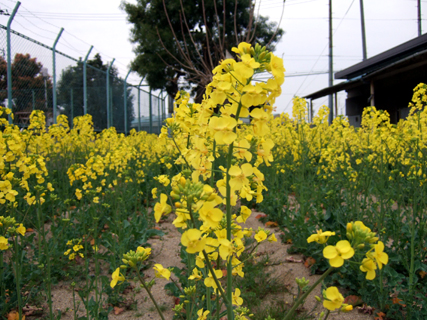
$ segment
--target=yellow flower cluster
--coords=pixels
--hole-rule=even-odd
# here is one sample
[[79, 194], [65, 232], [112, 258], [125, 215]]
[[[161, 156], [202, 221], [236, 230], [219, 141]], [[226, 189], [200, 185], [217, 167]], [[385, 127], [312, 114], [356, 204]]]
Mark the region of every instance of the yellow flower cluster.
[[11, 237], [15, 237], [18, 235], [25, 236], [26, 230], [22, 223], [17, 223], [15, 219], [15, 218], [9, 216], [3, 217], [5, 216], [0, 216], [0, 250], [3, 251], [8, 250], [10, 246], [9, 242], [9, 238]]
[[84, 258], [84, 254], [81, 252], [79, 252], [79, 251], [84, 249], [83, 245], [80, 243], [82, 243], [82, 239], [71, 239], [73, 240], [69, 240], [66, 244], [70, 248], [66, 251], [64, 253], [65, 256], [68, 256], [69, 260], [74, 260], [76, 257], [76, 255], [81, 256], [79, 257]]
[[[247, 43], [242, 43], [232, 51], [237, 53], [239, 60], [229, 59], [223, 60], [213, 71], [213, 81], [207, 85], [203, 101], [199, 104], [190, 102], [189, 93], [179, 91], [175, 100], [175, 113], [173, 118], [168, 119], [159, 139], [166, 138], [172, 148], [170, 153], [178, 155], [174, 164], [182, 167], [181, 172], [173, 177], [161, 176], [156, 178], [163, 188], [170, 186], [169, 195], [161, 193], [159, 202], [153, 207], [156, 221], [171, 212], [175, 213], [174, 226], [182, 230], [181, 243], [187, 252], [195, 256], [195, 265], [189, 278], [196, 281], [203, 280], [205, 287], [220, 291], [230, 310], [232, 304], [240, 306], [243, 302], [238, 288], [233, 291], [230, 280], [232, 276], [244, 276], [243, 269], [244, 263], [239, 259], [245, 248], [246, 237], [253, 236], [258, 244], [266, 240], [277, 241], [276, 237], [268, 231], [261, 229], [256, 232], [242, 226], [251, 214], [251, 210], [242, 205], [239, 213], [232, 214], [231, 208], [236, 207], [240, 199], [262, 201], [265, 177], [261, 170], [261, 165], [269, 166], [273, 159], [272, 150], [275, 144], [271, 138], [270, 122], [273, 118], [272, 114], [274, 101], [280, 95], [284, 77], [283, 61], [258, 45], [254, 47]], [[227, 283], [227, 299], [223, 293], [223, 288], [218, 279], [223, 278], [223, 273], [218, 267], [219, 258], [228, 268]], [[267, 81], [256, 81], [259, 73], [269, 73], [272, 77]], [[211, 311], [200, 309], [198, 313], [200, 319], [204, 319]], [[217, 164], [220, 158], [224, 158], [226, 166]], [[250, 125], [245, 125], [243, 119], [250, 117]], [[152, 189], [152, 194], [157, 196], [159, 187]]]
[[[344, 262], [354, 256], [356, 251], [369, 250], [365, 253], [366, 258], [359, 262], [361, 271], [366, 273], [366, 279], [371, 280], [375, 279], [377, 266], [380, 270], [384, 265], [388, 263], [388, 255], [384, 251], [384, 244], [378, 238], [374, 232], [360, 221], [347, 223], [347, 230], [346, 235], [348, 240], [339, 240], [335, 246], [329, 245], [324, 247], [323, 252], [324, 257], [329, 260], [330, 267], [337, 268], [343, 266]], [[325, 308], [332, 311], [339, 308], [343, 311], [350, 311], [352, 306], [343, 305], [344, 299], [336, 287], [331, 287], [324, 291], [324, 299], [323, 304]], [[308, 243], [315, 241], [320, 244], [326, 244], [329, 237], [335, 235], [335, 232], [325, 231], [320, 230], [315, 234], [310, 236], [307, 240]]]

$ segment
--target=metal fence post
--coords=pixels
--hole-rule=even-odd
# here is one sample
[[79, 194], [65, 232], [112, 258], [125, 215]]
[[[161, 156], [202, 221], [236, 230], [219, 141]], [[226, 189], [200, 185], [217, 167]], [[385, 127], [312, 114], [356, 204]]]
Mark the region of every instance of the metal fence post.
[[161, 121], [160, 110], [160, 94], [157, 98], [158, 104], [157, 108], [158, 110], [157, 109], [158, 113], [158, 134], [160, 134]]
[[107, 104], [107, 128], [110, 128], [110, 98], [109, 77], [110, 69], [113, 64], [115, 60], [115, 58], [114, 57], [112, 61], [109, 65], [107, 69], [106, 80], [106, 84], [107, 98], [106, 100]]
[[87, 113], [87, 82], [86, 67], [87, 61], [90, 54], [93, 48], [93, 45], [92, 45], [89, 50], [83, 62], [83, 101], [84, 115], [88, 114]]
[[165, 120], [165, 101], [163, 97], [163, 90], [161, 91], [161, 95], [162, 111], [162, 122], [166, 121]]
[[152, 96], [151, 91], [152, 93], [152, 89], [150, 86], [149, 93], [149, 131], [151, 135], [152, 132]]
[[[12, 80], [11, 59], [11, 48], [10, 31], [10, 27], [16, 13], [21, 3], [18, 1], [15, 6], [13, 11], [11, 14], [7, 24], [7, 75], [8, 97], [8, 106], [7, 106], [12, 112]], [[9, 122], [11, 125], [12, 121], [12, 117], [10, 116], [9, 116]]]
[[113, 98], [113, 87], [111, 84], [109, 87], [110, 101], [109, 100], [110, 111], [110, 123], [113, 128], [114, 126], [114, 116], [113, 111], [114, 113]]
[[140, 107], [140, 94], [141, 90], [140, 85], [141, 87], [142, 82], [144, 79], [144, 77], [143, 77], [140, 82], [138, 86], [138, 131], [141, 131], [141, 124]]
[[55, 56], [57, 42], [58, 42], [60, 37], [62, 34], [64, 30], [62, 27], [55, 41], [52, 49], [53, 57], [53, 123], [56, 124], [57, 99], [56, 84], [56, 54]]
[[74, 117], [73, 106], [73, 90], [71, 87], [70, 92], [70, 103], [71, 115], [71, 119], [75, 118]]
[[124, 81], [124, 88], [123, 92], [124, 96], [124, 132], [126, 136], [127, 130], [127, 82], [126, 82], [128, 77], [132, 70], [130, 69], [127, 74]]

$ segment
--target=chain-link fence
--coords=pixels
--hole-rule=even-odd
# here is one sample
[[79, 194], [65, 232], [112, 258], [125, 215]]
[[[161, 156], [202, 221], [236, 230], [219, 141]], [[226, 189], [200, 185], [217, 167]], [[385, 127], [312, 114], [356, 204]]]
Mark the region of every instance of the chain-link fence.
[[68, 118], [72, 127], [72, 118], [86, 114], [92, 114], [95, 130], [100, 131], [106, 128], [115, 127], [118, 132], [128, 133], [131, 129], [142, 130], [152, 133], [160, 133], [161, 126], [166, 117], [166, 96], [161, 93], [157, 95], [152, 94], [151, 90], [145, 91], [142, 87], [129, 84], [119, 77], [117, 69], [104, 64], [99, 54], [88, 60], [77, 59], [40, 42], [8, 28], [0, 24], [0, 58], [0, 103], [13, 110], [14, 116], [13, 122], [24, 129], [29, 123], [29, 116], [33, 110], [42, 110], [46, 113], [47, 126], [56, 122], [55, 116], [65, 114]]

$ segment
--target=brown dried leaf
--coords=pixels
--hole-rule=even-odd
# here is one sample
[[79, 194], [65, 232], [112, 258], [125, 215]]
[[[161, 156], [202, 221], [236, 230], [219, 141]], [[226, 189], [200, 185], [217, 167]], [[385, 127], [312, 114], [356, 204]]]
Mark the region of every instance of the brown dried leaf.
[[[10, 320], [19, 320], [19, 313], [16, 311], [12, 311], [7, 315], [7, 319]], [[25, 315], [22, 315], [22, 320], [25, 320]]]
[[271, 227], [271, 228], [279, 226], [278, 225], [278, 224], [277, 222], [269, 221], [265, 223], [266, 228], [267, 227]]
[[314, 258], [310, 257], [309, 257], [305, 260], [304, 265], [305, 267], [309, 268], [313, 265], [315, 264], [316, 260]]
[[353, 295], [349, 295], [344, 299], [344, 303], [347, 304], [354, 306], [362, 305], [363, 303], [363, 302], [360, 296]]
[[124, 312], [125, 310], [124, 308], [116, 307], [114, 307], [114, 314], [117, 315], [118, 315]]

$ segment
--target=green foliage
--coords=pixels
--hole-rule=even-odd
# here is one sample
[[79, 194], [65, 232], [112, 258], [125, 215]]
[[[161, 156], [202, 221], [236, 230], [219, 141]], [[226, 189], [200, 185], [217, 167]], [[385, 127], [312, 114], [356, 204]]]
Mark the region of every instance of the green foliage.
[[268, 253], [257, 258], [251, 257], [244, 253], [242, 256], [242, 261], [245, 261], [244, 271], [245, 275], [243, 278], [237, 278], [236, 283], [236, 287], [240, 288], [242, 297], [246, 305], [254, 312], [258, 314], [260, 305], [264, 302], [262, 299], [271, 294], [272, 295], [279, 293], [287, 292], [288, 291], [283, 281], [277, 276], [273, 276], [272, 272], [268, 268], [276, 263], [270, 259]]
[[[283, 30], [279, 29], [273, 39], [277, 24], [268, 21], [266, 17], [257, 17], [250, 27], [250, 13], [252, 1], [246, 0], [235, 2], [223, 0], [207, 1], [186, 1], [174, 0], [170, 1], [154, 0], [139, 0], [137, 4], [122, 2], [122, 8], [128, 15], [128, 20], [133, 26], [131, 33], [131, 41], [136, 45], [135, 52], [137, 56], [131, 65], [132, 69], [145, 77], [150, 86], [155, 89], [165, 89], [170, 96], [175, 96], [179, 89], [178, 84], [179, 77], [184, 77], [188, 84], [195, 85], [194, 93], [198, 93], [196, 100], [201, 100], [205, 85], [209, 82], [201, 79], [199, 72], [209, 75], [213, 69], [224, 56], [226, 51], [231, 52], [231, 47], [237, 47], [238, 43], [243, 41], [265, 45], [273, 38], [267, 49], [272, 50], [283, 34]], [[246, 40], [243, 36], [247, 33], [252, 33]], [[190, 70], [183, 65], [191, 66]], [[186, 61], [187, 57], [191, 62]], [[164, 3], [166, 7], [166, 15]]]
[[[35, 58], [31, 58], [30, 54], [26, 54], [16, 53], [11, 66], [12, 70], [13, 112], [22, 111], [30, 111], [34, 109], [43, 110], [45, 112], [52, 109], [52, 97], [49, 93], [47, 102], [45, 98], [45, 91], [50, 92], [52, 91], [52, 81], [48, 78], [45, 80], [42, 74], [43, 65]], [[4, 104], [5, 99], [7, 99], [7, 64], [5, 59], [0, 56], [0, 103]]]
[[[104, 64], [99, 54], [96, 54], [93, 59], [88, 59], [86, 68], [87, 88], [87, 113], [92, 115], [93, 119], [94, 127], [97, 130], [107, 127], [107, 118], [106, 101], [107, 97], [106, 86], [106, 73], [108, 66]], [[79, 61], [75, 66], [71, 66], [64, 70], [58, 82], [58, 104], [64, 109], [63, 113], [70, 119], [84, 114], [83, 87], [83, 62]], [[123, 132], [124, 128], [124, 91], [123, 82], [118, 77], [118, 71], [113, 65], [110, 69], [110, 77], [109, 81], [110, 87], [110, 105], [112, 113], [113, 124], [119, 132]], [[130, 128], [130, 124], [134, 118], [134, 110], [133, 103], [135, 98], [131, 93], [129, 88], [127, 88], [126, 96], [127, 102], [127, 127]]]

